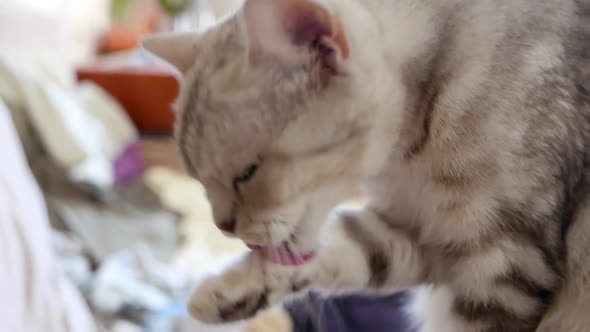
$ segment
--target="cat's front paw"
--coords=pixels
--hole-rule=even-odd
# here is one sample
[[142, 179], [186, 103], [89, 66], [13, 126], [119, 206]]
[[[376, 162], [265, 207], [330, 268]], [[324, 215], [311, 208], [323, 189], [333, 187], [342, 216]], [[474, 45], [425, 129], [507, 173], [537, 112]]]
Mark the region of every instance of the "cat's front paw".
[[188, 309], [193, 317], [203, 322], [212, 324], [236, 321], [252, 317], [257, 312], [268, 305], [268, 299], [263, 274], [259, 265], [254, 259], [246, 259], [239, 264], [231, 268], [220, 275], [211, 277], [199, 284], [191, 294], [188, 305]]
[[277, 307], [272, 309], [264, 311], [259, 314], [247, 324], [244, 332], [293, 332], [293, 324], [290, 316], [282, 307]]

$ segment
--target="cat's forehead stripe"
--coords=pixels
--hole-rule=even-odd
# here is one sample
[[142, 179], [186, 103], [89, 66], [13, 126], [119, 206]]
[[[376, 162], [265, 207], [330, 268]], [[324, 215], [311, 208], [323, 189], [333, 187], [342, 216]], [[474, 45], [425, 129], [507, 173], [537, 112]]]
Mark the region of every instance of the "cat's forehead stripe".
[[199, 154], [195, 146], [193, 146], [187, 141], [197, 142], [198, 145], [201, 137], [201, 125], [196, 113], [199, 106], [199, 93], [198, 93], [200, 86], [198, 69], [197, 68], [187, 80], [191, 83], [184, 86], [191, 89], [184, 94], [187, 96], [183, 104], [179, 105], [180, 107], [178, 114], [180, 117], [179, 121], [180, 125], [178, 133], [178, 137], [180, 149], [187, 168], [194, 176], [198, 176], [198, 165], [195, 165], [194, 157], [197, 157], [196, 163], [199, 164]]

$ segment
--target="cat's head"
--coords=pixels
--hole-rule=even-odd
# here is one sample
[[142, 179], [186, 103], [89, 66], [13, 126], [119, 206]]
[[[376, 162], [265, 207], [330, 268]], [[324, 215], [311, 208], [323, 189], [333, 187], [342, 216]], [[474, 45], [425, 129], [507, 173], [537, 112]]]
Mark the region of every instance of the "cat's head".
[[[368, 131], [373, 121], [371, 110], [378, 103], [379, 73], [373, 70], [380, 60], [369, 52], [356, 51], [361, 41], [349, 24], [343, 24], [337, 10], [308, 0], [247, 0], [235, 16], [203, 34], [176, 34], [151, 37], [144, 42], [144, 47], [175, 66], [182, 75], [181, 95], [178, 101], [177, 140], [187, 167], [205, 186], [217, 225], [229, 235], [237, 236], [252, 247], [265, 253], [272, 259], [283, 264], [302, 263], [312, 256], [318, 244], [319, 230], [330, 210], [347, 196], [356, 192], [365, 167], [363, 163]], [[361, 20], [362, 12], [349, 15]]]

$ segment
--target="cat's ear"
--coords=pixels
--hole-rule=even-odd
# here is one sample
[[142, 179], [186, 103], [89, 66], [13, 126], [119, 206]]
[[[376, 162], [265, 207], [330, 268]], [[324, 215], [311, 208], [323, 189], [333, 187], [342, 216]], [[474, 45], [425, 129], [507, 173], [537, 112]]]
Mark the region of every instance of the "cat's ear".
[[167, 33], [163, 34], [157, 34], [144, 38], [141, 43], [142, 47], [152, 54], [168, 63], [177, 69], [182, 74], [186, 73], [195, 62], [199, 49], [199, 35], [195, 33]]
[[262, 65], [270, 61], [278, 61], [283, 66], [297, 68], [310, 63], [319, 66], [321, 77], [328, 78], [332, 75], [344, 73], [344, 65], [349, 55], [349, 46], [342, 26], [338, 18], [333, 15], [322, 5], [311, 0], [247, 0], [245, 7], [245, 13], [250, 51], [251, 62], [255, 65]]

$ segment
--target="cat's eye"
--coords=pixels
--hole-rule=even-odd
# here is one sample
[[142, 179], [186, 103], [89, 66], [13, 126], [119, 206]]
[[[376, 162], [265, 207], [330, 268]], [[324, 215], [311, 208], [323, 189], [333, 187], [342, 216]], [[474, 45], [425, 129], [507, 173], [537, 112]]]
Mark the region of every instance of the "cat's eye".
[[244, 183], [249, 181], [255, 176], [257, 171], [259, 167], [259, 163], [253, 163], [249, 165], [248, 165], [243, 172], [239, 176], [234, 179], [234, 186], [236, 186], [240, 183]]

